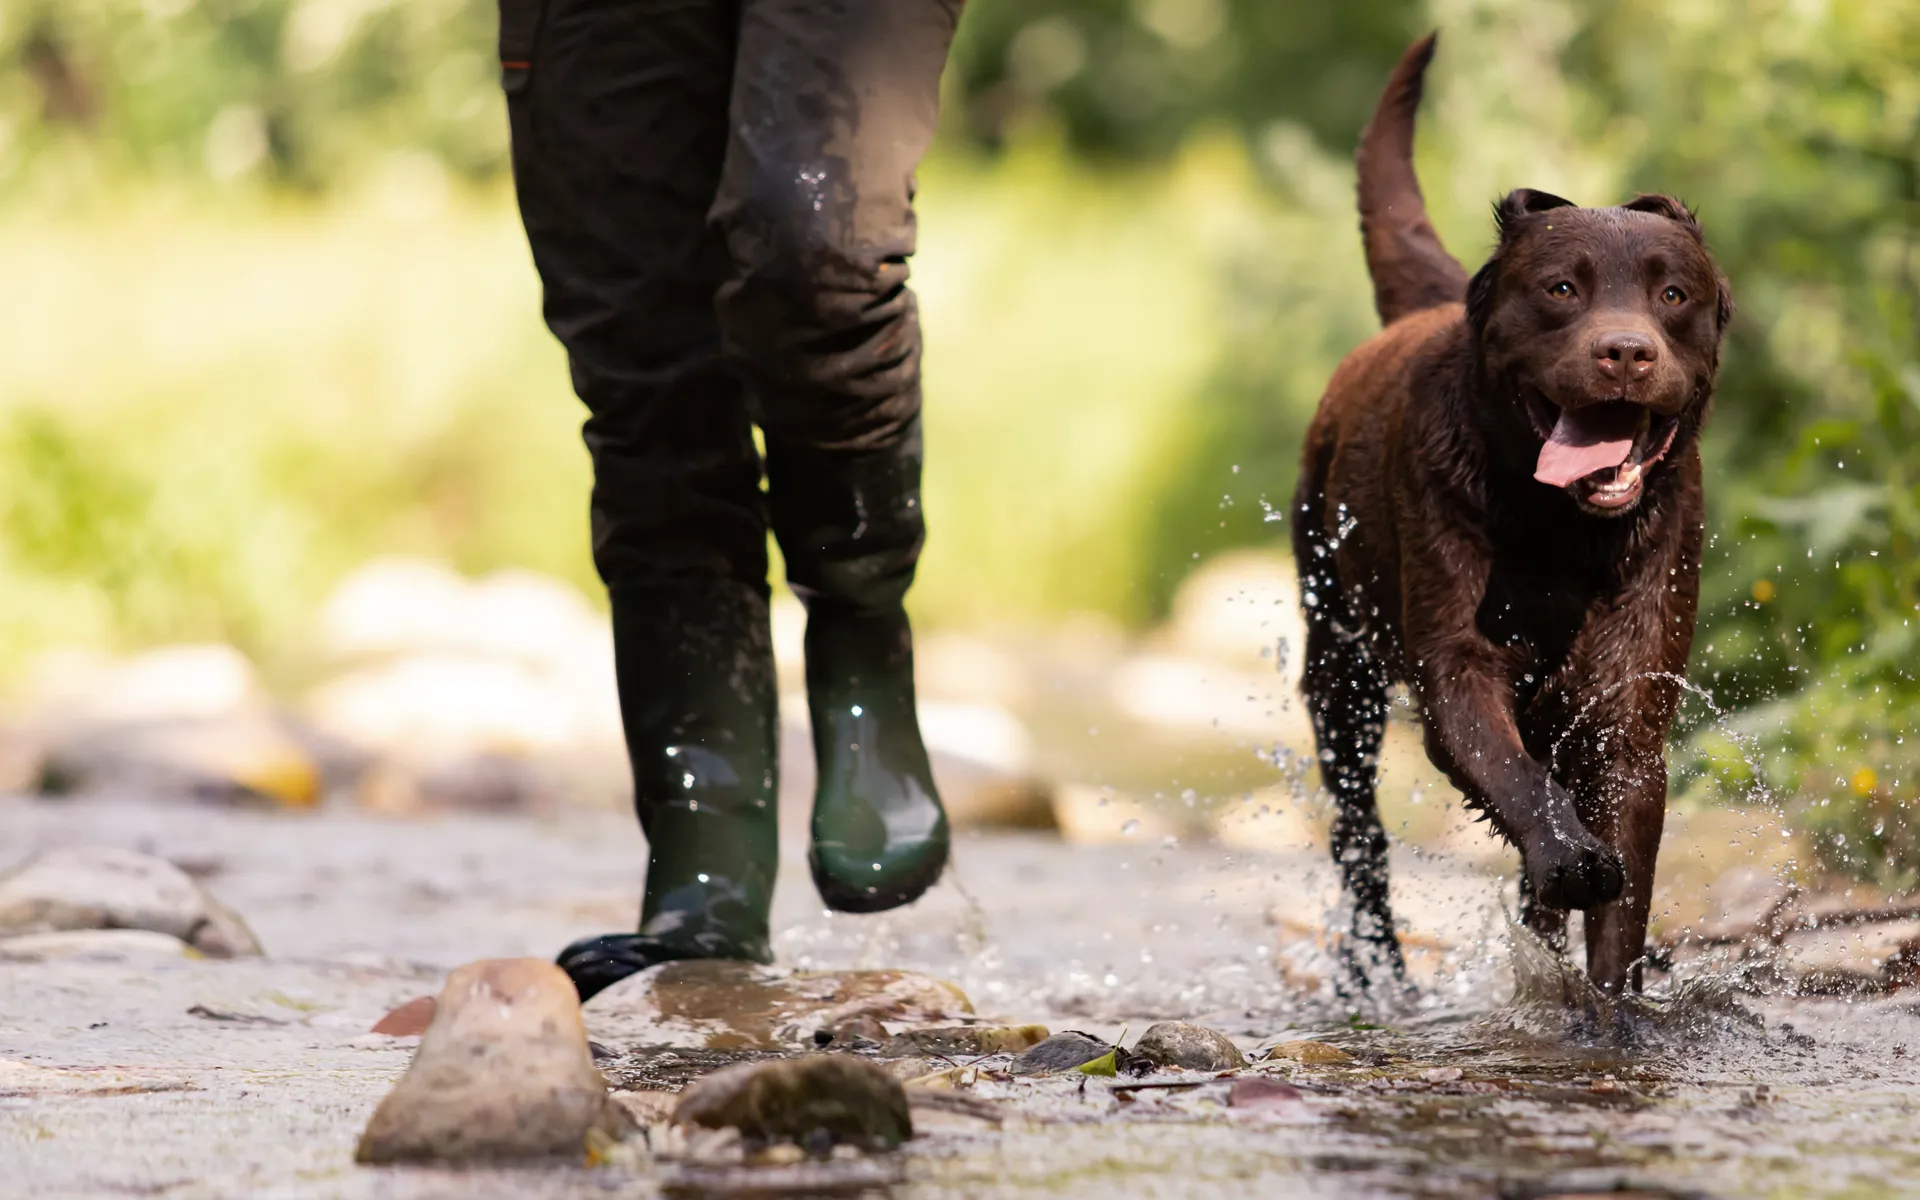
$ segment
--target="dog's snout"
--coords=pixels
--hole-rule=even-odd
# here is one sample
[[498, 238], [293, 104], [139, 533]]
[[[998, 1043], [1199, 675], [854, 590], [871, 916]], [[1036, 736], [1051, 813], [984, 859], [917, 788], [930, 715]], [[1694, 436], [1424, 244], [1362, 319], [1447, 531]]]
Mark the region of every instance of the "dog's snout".
[[1635, 382], [1645, 379], [1652, 371], [1659, 357], [1657, 343], [1645, 333], [1629, 330], [1618, 330], [1600, 335], [1593, 344], [1593, 353], [1597, 368], [1602, 376], [1610, 380]]

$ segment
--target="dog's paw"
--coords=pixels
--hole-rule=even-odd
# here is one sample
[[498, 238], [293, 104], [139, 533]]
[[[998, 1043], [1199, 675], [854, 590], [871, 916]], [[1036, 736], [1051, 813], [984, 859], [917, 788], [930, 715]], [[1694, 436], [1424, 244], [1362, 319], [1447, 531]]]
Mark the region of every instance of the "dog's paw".
[[1528, 869], [1531, 875], [1535, 894], [1545, 907], [1566, 910], [1584, 910], [1609, 903], [1618, 898], [1624, 888], [1625, 874], [1623, 861], [1617, 852], [1590, 836], [1582, 836], [1575, 841], [1553, 841], [1537, 855], [1529, 855]]

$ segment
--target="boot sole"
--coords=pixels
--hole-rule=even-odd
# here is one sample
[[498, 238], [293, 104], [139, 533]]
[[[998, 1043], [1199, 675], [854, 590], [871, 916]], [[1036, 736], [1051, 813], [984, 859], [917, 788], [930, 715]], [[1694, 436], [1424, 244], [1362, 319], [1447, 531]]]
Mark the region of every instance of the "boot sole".
[[852, 887], [826, 871], [815, 850], [809, 850], [809, 865], [814, 884], [823, 902], [834, 911], [858, 914], [867, 914], [887, 911], [907, 905], [920, 897], [936, 883], [945, 870], [948, 856], [944, 849], [932, 867], [902, 881], [871, 890]]

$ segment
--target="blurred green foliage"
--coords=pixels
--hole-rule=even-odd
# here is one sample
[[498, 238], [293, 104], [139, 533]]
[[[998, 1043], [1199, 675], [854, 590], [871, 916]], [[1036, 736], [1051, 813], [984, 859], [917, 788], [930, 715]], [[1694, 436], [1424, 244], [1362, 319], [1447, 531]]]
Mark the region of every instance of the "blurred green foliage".
[[[1905, 884], [1920, 850], [1903, 814], [1920, 787], [1914, 630], [1920, 563], [1920, 0], [1353, 0], [1338, 6], [1246, 0], [970, 0], [947, 80], [947, 125], [923, 180], [923, 254], [915, 266], [929, 324], [932, 547], [916, 602], [935, 621], [1018, 620], [1092, 608], [1134, 623], [1155, 617], [1192, 561], [1233, 545], [1279, 542], [1298, 434], [1334, 362], [1373, 328], [1352, 214], [1350, 148], [1390, 63], [1422, 28], [1444, 29], [1418, 152], [1435, 224], [1469, 265], [1487, 248], [1486, 202], [1522, 183], [1602, 204], [1644, 189], [1677, 193], [1697, 206], [1740, 303], [1708, 441], [1711, 538], [1695, 676], [1732, 718], [1690, 708], [1686, 742], [1704, 779], [1762, 782], [1789, 800], [1831, 864]], [[441, 552], [471, 567], [525, 561], [591, 583], [578, 516], [584, 472], [558, 354], [538, 329], [531, 276], [511, 222], [489, 0], [12, 0], [0, 12], [0, 260], [11, 269], [0, 342], [12, 370], [0, 381], [0, 555], [14, 592], [0, 608], [0, 656], [11, 662], [47, 640], [227, 636], [269, 656], [297, 641], [316, 592], [360, 555], [389, 548]], [[191, 354], [143, 337], [197, 320], [218, 332]]]

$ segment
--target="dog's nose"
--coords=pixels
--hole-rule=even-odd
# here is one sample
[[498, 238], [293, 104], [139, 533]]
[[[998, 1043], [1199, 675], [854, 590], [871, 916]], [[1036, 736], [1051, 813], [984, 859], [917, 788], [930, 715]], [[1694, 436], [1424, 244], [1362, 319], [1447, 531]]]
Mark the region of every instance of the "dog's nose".
[[1600, 336], [1593, 345], [1593, 352], [1600, 375], [1610, 380], [1639, 381], [1645, 379], [1651, 372], [1658, 358], [1658, 349], [1653, 340], [1644, 334], [1631, 331], [1614, 331]]

